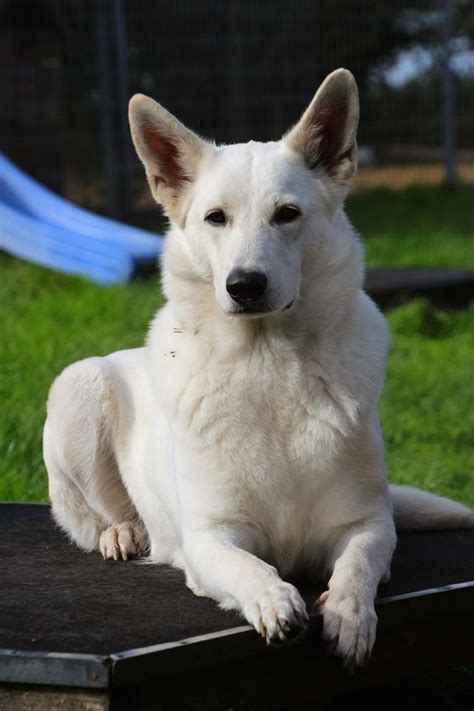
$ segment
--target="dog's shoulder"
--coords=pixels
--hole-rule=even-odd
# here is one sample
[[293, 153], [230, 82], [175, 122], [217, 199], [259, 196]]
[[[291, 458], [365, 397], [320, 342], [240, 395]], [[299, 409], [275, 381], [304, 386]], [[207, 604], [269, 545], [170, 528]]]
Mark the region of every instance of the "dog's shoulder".
[[363, 415], [376, 406], [383, 385], [384, 373], [388, 344], [388, 327], [385, 318], [365, 292], [359, 290], [350, 309], [342, 320], [332, 329], [328, 329], [313, 345], [314, 352], [317, 356], [326, 390], [340, 406], [354, 424]]

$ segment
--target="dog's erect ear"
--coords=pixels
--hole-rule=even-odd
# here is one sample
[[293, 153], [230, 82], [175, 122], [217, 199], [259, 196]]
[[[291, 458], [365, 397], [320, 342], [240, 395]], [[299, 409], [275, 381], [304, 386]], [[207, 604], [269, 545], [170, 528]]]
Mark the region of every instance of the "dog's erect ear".
[[173, 115], [152, 99], [143, 95], [138, 94], [132, 97], [129, 106], [129, 117], [132, 139], [138, 155], [144, 165], [152, 193], [156, 200], [166, 208], [171, 209], [190, 182], [195, 178], [199, 164], [204, 154], [211, 149], [210, 145], [178, 121]]
[[356, 136], [359, 114], [359, 105], [357, 85], [352, 74], [347, 69], [338, 69], [329, 75], [322, 84], [299, 121], [284, 138], [288, 145], [303, 155], [310, 170], [321, 166], [331, 178], [342, 186], [357, 170], [357, 151]]

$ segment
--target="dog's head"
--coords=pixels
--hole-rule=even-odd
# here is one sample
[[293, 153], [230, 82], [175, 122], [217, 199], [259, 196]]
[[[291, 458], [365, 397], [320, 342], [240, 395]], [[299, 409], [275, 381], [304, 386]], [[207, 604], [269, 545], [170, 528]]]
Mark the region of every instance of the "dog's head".
[[304, 254], [317, 248], [324, 224], [328, 223], [345, 197], [349, 179], [355, 173], [357, 161], [356, 133], [359, 111], [357, 86], [350, 72], [341, 68], [327, 77], [297, 124], [279, 142], [241, 144], [217, 146], [202, 139], [183, 125], [165, 109], [148, 97], [136, 94], [130, 102], [130, 121], [132, 137], [138, 154], [144, 165], [153, 196], [163, 207], [192, 261], [197, 278], [213, 285], [217, 301], [224, 313], [260, 316], [289, 309], [299, 295]]

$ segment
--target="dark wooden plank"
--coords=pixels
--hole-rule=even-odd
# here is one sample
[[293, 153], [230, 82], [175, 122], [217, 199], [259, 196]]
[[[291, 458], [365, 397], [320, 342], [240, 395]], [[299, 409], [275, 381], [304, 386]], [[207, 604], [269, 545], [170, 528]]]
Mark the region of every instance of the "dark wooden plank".
[[[0, 648], [0, 683], [16, 683], [60, 685], [87, 688], [108, 688], [111, 682], [110, 670], [111, 664], [108, 657], [89, 654], [67, 653], [58, 653], [47, 651], [30, 651], [19, 649]], [[0, 607], [0, 616], [2, 611]]]
[[[128, 710], [152, 711], [159, 700], [160, 711], [171, 711], [178, 708], [188, 711], [232, 709], [238, 711], [277, 709], [291, 710], [316, 708], [321, 710], [330, 706], [330, 700], [341, 694], [415, 676], [425, 672], [448, 668], [472, 658], [473, 651], [471, 642], [474, 625], [454, 612], [453, 619], [419, 622], [413, 630], [408, 617], [406, 626], [386, 627], [382, 624], [371, 662], [366, 669], [352, 673], [345, 671], [337, 660], [326, 656], [321, 647], [296, 647], [257, 657], [248, 657], [220, 665], [173, 675], [135, 686], [135, 706], [129, 705]], [[384, 698], [385, 705], [376, 708], [392, 708], [389, 698]], [[343, 708], [353, 708], [352, 703]]]
[[239, 615], [220, 611], [212, 600], [196, 597], [185, 587], [182, 573], [169, 567], [144, 565], [132, 562], [104, 561], [99, 553], [86, 554], [68, 541], [65, 535], [53, 524], [48, 506], [4, 504], [0, 509], [0, 647], [44, 651], [105, 655], [126, 649], [173, 641], [181, 637], [198, 635], [243, 625]]
[[[321, 618], [313, 618], [310, 631], [303, 640], [285, 650], [269, 650], [240, 616], [223, 612], [211, 601], [196, 597], [186, 589], [181, 574], [168, 568], [127, 563], [104, 563], [98, 554], [84, 554], [68, 542], [51, 521], [49, 506], [5, 504], [0, 506], [0, 553], [3, 563], [0, 573], [0, 646], [12, 649], [0, 655], [0, 680], [9, 681], [87, 686], [128, 685], [187, 671], [211, 669], [216, 665], [253, 663], [263, 657], [271, 665], [280, 654], [316, 656], [322, 672], [336, 662], [326, 659], [319, 638]], [[421, 654], [423, 639], [416, 630], [435, 627], [440, 639], [444, 639], [456, 613], [461, 637], [456, 648], [466, 662], [467, 619], [474, 619], [474, 586], [465, 584], [474, 577], [474, 530], [405, 534], [401, 536], [392, 569], [392, 582], [380, 587], [377, 605], [380, 620], [378, 654], [384, 649], [384, 634], [398, 647], [406, 643], [405, 621], [417, 640], [417, 654]], [[309, 605], [322, 586], [316, 583], [303, 582], [299, 586]]]
[[[333, 660], [328, 662], [324, 646], [321, 641], [321, 617], [312, 616], [308, 631], [293, 642], [283, 647], [266, 647], [249, 626], [216, 634], [183, 640], [178, 643], [152, 646], [144, 649], [131, 650], [112, 656], [112, 685], [126, 685], [135, 684], [152, 677], [156, 679], [176, 673], [177, 668], [180, 672], [201, 669], [244, 659], [253, 659], [257, 656], [267, 657], [270, 665], [280, 655], [303, 655], [316, 658], [323, 678], [326, 664], [332, 669]], [[452, 630], [454, 614], [462, 619], [462, 638], [467, 639], [466, 624], [474, 631], [473, 617], [474, 607], [474, 582], [379, 599], [376, 605], [379, 620], [378, 635], [383, 639], [389, 637], [391, 645], [395, 647], [417, 640], [420, 653], [423, 643], [418, 631], [428, 625], [439, 626], [438, 635], [443, 637], [446, 625]], [[463, 650], [461, 655], [465, 663], [474, 658], [474, 647], [467, 650], [460, 639], [458, 646]], [[407, 630], [405, 622], [410, 626]]]
[[414, 297], [424, 297], [429, 299], [440, 306], [457, 307], [467, 306], [474, 298], [474, 270], [434, 267], [382, 267], [368, 269], [366, 274], [365, 289], [381, 308], [389, 308]]

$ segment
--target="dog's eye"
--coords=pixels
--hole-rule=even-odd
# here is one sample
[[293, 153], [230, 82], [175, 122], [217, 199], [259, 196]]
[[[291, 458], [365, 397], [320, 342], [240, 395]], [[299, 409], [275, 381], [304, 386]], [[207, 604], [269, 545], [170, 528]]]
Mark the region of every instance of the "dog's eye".
[[211, 210], [206, 216], [204, 220], [214, 225], [224, 225], [226, 222], [226, 216], [223, 210], [217, 209]]
[[294, 206], [288, 205], [284, 205], [277, 210], [273, 219], [275, 223], [280, 224], [285, 223], [289, 223], [295, 221], [301, 214], [299, 209]]

